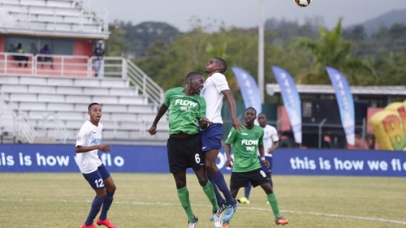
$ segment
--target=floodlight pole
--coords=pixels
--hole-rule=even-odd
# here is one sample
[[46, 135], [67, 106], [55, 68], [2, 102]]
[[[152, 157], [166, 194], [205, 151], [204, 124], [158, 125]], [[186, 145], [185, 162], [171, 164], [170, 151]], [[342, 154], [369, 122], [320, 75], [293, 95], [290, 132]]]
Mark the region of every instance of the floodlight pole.
[[260, 94], [261, 104], [264, 103], [264, 0], [260, 0], [260, 14], [259, 18], [258, 35], [258, 86]]

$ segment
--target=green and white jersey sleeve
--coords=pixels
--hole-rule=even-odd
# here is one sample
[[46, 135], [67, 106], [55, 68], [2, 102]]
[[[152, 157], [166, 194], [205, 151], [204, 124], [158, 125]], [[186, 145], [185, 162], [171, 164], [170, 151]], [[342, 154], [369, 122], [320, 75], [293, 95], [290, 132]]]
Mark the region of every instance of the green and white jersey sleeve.
[[232, 146], [234, 158], [233, 172], [246, 172], [261, 168], [260, 161], [257, 156], [258, 145], [263, 145], [263, 140], [264, 132], [263, 128], [255, 125], [252, 129], [243, 128], [242, 130], [236, 132], [235, 128], [232, 128], [226, 140], [226, 144], [230, 144]]
[[205, 99], [196, 94], [194, 95], [187, 95], [183, 92], [184, 88], [179, 87], [168, 90], [165, 97], [164, 104], [169, 107], [169, 134], [176, 134], [182, 132], [189, 134], [194, 134], [198, 133], [198, 129], [197, 124], [198, 119], [205, 117], [206, 109], [206, 104]]

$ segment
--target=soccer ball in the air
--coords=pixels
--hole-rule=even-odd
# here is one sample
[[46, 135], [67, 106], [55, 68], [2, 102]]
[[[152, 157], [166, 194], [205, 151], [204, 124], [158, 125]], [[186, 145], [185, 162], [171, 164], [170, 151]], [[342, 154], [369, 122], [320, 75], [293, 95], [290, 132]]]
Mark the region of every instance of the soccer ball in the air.
[[294, 0], [297, 5], [301, 7], [307, 7], [309, 4], [310, 6], [310, 4], [312, 0]]

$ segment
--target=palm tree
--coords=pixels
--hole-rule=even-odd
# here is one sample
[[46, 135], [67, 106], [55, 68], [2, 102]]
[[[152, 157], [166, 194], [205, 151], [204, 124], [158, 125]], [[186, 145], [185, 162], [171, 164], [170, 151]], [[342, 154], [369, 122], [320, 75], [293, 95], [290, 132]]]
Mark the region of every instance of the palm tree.
[[315, 41], [307, 38], [297, 38], [294, 43], [294, 47], [304, 50], [309, 52], [312, 63], [310, 70], [298, 76], [296, 79], [298, 83], [307, 84], [329, 84], [330, 82], [325, 69], [326, 66], [330, 66], [340, 70], [346, 76], [350, 84], [357, 85], [364, 85], [368, 82], [375, 79], [376, 74], [373, 68], [369, 63], [359, 59], [352, 58], [353, 43], [342, 39], [342, 19], [340, 18], [336, 27], [332, 31], [327, 31], [322, 25], [320, 28], [320, 35], [319, 39]]

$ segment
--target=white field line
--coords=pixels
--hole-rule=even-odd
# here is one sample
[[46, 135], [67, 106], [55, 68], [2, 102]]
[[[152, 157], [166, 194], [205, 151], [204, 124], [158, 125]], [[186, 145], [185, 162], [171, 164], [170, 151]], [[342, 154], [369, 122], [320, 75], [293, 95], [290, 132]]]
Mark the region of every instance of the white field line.
[[[350, 219], [365, 220], [374, 221], [397, 224], [406, 225], [406, 221], [393, 220], [380, 218], [368, 217], [356, 216], [346, 215], [334, 214], [315, 212], [306, 212], [286, 210], [279, 210], [284, 213], [298, 214], [302, 214], [318, 216], [333, 217]], [[40, 199], [42, 200], [36, 199], [8, 199], [0, 198], [0, 201], [5, 202], [46, 202], [73, 203], [91, 203], [91, 200], [46, 200]], [[146, 202], [124, 201], [114, 201], [113, 204], [121, 204], [144, 205], [157, 205], [171, 207], [177, 207], [181, 205], [177, 204], [170, 203], [154, 202]], [[238, 210], [243, 210], [266, 211], [270, 211], [271, 209], [264, 208], [248, 207], [239, 207]], [[207, 207], [212, 208], [209, 205], [193, 204], [192, 207]]]

